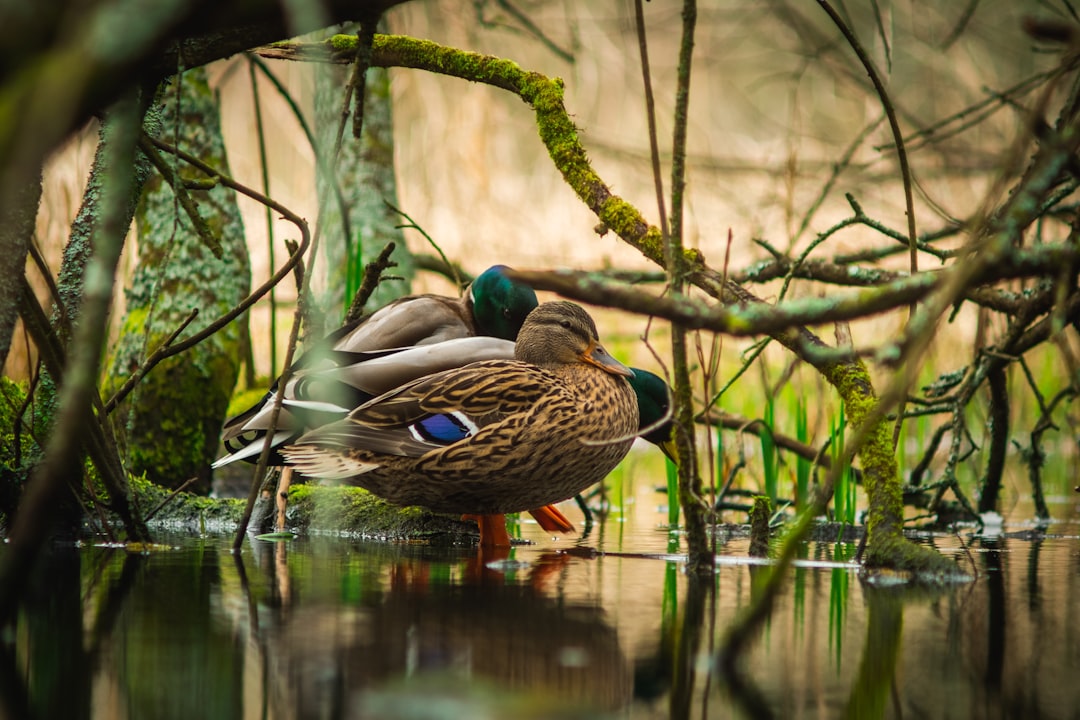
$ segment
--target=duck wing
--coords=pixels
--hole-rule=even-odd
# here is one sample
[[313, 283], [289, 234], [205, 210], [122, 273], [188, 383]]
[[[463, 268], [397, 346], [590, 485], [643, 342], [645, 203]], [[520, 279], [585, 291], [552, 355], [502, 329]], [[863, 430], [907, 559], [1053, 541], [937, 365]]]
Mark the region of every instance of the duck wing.
[[[380, 466], [379, 455], [415, 458], [468, 439], [486, 427], [510, 417], [531, 412], [537, 404], [559, 389], [561, 382], [551, 373], [526, 363], [494, 360], [481, 362], [419, 379], [372, 400], [353, 410], [346, 419], [312, 430], [281, 451], [282, 455], [301, 472], [310, 476], [340, 478], [353, 476]], [[355, 462], [345, 462], [342, 456], [348, 456]]]
[[[378, 352], [350, 353], [336, 353], [340, 362], [333, 368], [302, 375], [305, 388], [298, 389], [298, 397], [311, 395], [310, 383], [321, 381], [340, 383], [364, 392], [369, 400], [423, 377], [485, 360], [512, 360], [514, 356], [514, 342], [483, 336], [454, 339], [438, 343]], [[354, 402], [349, 408], [358, 407], [362, 402]]]
[[475, 324], [465, 303], [461, 300], [435, 295], [420, 295], [398, 300], [378, 310], [354, 324], [345, 326], [329, 336], [332, 349], [353, 352], [375, 351], [441, 342], [447, 340], [472, 336], [476, 334]]
[[[356, 352], [332, 350], [306, 354], [304, 362], [287, 384], [277, 424], [274, 445], [296, 437], [306, 428], [318, 427], [342, 419], [351, 409], [419, 378], [479, 361], [495, 359], [509, 360], [513, 358], [514, 343], [492, 337], [466, 337], [430, 345], [374, 351]], [[255, 454], [241, 452], [266, 435], [276, 394], [272, 390], [252, 407], [227, 421], [222, 437], [230, 454], [214, 463], [215, 468], [238, 460], [252, 458]]]

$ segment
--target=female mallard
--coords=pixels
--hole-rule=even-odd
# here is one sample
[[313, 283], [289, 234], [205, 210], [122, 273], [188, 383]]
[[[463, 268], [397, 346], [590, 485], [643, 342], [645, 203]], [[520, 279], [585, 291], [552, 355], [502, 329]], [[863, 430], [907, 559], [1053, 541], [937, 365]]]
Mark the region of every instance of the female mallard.
[[[479, 274], [461, 299], [428, 294], [401, 298], [371, 314], [332, 333], [315, 349], [294, 362], [272, 442], [274, 447], [299, 436], [304, 430], [343, 418], [347, 410], [415, 378], [479, 360], [512, 358], [514, 341], [528, 313], [538, 305], [535, 291], [506, 277], [507, 266], [496, 265]], [[222, 438], [230, 453], [213, 464], [215, 468], [242, 459], [253, 462], [263, 447], [260, 441], [270, 429], [269, 420], [275, 397], [273, 388], [254, 406], [226, 421]], [[406, 352], [396, 350], [418, 345], [429, 350]], [[463, 342], [458, 339], [486, 336], [485, 340]]]
[[[349, 480], [396, 504], [424, 506], [439, 512], [489, 516], [529, 510], [567, 499], [603, 478], [626, 454], [639, 427], [638, 400], [627, 379], [634, 373], [609, 355], [600, 345], [595, 325], [583, 308], [561, 300], [540, 305], [527, 318], [519, 333], [514, 360], [488, 360], [423, 377], [355, 408], [346, 419], [309, 432], [279, 451], [288, 463], [308, 476]], [[504, 544], [505, 530], [497, 536], [481, 521], [481, 544]]]

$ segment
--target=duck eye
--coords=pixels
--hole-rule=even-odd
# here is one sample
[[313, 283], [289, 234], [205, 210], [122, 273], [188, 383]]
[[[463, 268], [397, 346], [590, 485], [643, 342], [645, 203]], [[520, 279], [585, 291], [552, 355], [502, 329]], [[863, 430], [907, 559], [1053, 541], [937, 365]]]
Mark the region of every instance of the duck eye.
[[572, 330], [573, 326], [571, 322], [565, 319], [559, 321], [560, 326], [568, 330]]

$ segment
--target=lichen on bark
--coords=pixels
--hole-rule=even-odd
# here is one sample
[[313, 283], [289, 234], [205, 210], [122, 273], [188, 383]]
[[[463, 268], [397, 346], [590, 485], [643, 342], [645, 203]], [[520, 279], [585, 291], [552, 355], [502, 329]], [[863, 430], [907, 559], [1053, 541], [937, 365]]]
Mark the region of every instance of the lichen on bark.
[[[219, 260], [201, 241], [188, 216], [178, 206], [171, 187], [157, 174], [148, 181], [138, 210], [139, 262], [126, 294], [128, 310], [119, 340], [110, 358], [106, 389], [111, 395], [196, 308], [200, 314], [180, 336], [180, 340], [201, 329], [236, 304], [249, 292], [250, 270], [244, 232], [234, 192], [220, 186], [192, 193], [209, 228], [218, 238], [225, 252]], [[240, 330], [234, 323], [193, 348], [154, 367], [116, 412], [130, 471], [172, 488], [197, 475], [201, 480], [196, 486], [205, 491], [209, 485], [209, 464], [217, 453], [220, 428], [238, 374]], [[228, 173], [217, 105], [202, 68], [184, 73], [177, 113], [177, 94], [173, 89], [164, 94], [164, 135], [170, 140], [177, 132], [183, 147]], [[176, 167], [181, 177], [186, 175], [184, 167]]]

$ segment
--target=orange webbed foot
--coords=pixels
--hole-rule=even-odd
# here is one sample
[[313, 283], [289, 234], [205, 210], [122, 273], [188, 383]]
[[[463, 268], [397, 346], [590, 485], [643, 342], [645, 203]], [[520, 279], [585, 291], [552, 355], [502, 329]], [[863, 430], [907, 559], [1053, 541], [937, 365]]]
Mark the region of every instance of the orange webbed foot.
[[534, 510], [530, 510], [529, 513], [545, 531], [550, 532], [568, 533], [576, 531], [574, 525], [553, 505], [547, 505]]

